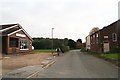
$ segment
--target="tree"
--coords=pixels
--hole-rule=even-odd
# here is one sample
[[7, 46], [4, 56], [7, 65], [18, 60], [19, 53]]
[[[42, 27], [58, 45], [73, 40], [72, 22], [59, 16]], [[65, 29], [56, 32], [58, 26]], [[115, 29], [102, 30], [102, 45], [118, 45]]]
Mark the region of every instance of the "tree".
[[[51, 49], [52, 47], [52, 39], [48, 38], [33, 38], [33, 40], [32, 45], [33, 45], [35, 49]], [[67, 38], [65, 39], [60, 39], [57, 38], [53, 39], [53, 47], [54, 49], [59, 47], [60, 48], [64, 46], [68, 46], [68, 39]]]
[[53, 44], [54, 48], [60, 48], [63, 44], [63, 39], [55, 39], [53, 40], [54, 44], [54, 46]]
[[91, 35], [92, 34], [100, 30], [99, 29], [98, 27], [93, 27], [95, 28], [92, 28], [89, 34]]
[[82, 39], [79, 39], [76, 41], [82, 43]]
[[75, 49], [76, 47], [76, 42], [74, 40], [70, 39], [68, 41], [68, 45], [71, 49]]
[[33, 45], [35, 49], [50, 49], [51, 47], [52, 42], [51, 41], [50, 39], [40, 39], [36, 38], [35, 40], [35, 37], [32, 43], [32, 45]]
[[76, 42], [76, 48], [79, 49], [81, 48], [82, 43], [82, 39], [78, 39]]
[[64, 38], [64, 46], [68, 46], [68, 38]]

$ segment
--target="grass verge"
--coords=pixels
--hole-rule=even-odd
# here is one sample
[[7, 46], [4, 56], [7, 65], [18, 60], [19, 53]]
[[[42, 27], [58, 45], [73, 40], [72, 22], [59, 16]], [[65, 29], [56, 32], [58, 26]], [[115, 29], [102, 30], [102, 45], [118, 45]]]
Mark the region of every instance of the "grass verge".
[[112, 63], [112, 64], [116, 64], [114, 65], [119, 66], [120, 57], [120, 53], [109, 53], [111, 52], [107, 53], [100, 53], [92, 52], [88, 52], [89, 54], [97, 57], [105, 60]]
[[120, 54], [120, 53], [102, 53], [90, 52], [92, 55], [105, 58], [105, 59], [116, 60], [120, 60], [120, 56], [119, 58]]
[[56, 50], [55, 49], [51, 50], [53, 49], [36, 49], [32, 51], [39, 52], [51, 53], [54, 52], [52, 53], [56, 53]]
[[115, 60], [119, 60], [120, 59], [119, 54], [120, 53], [112, 53], [110, 54], [100, 54], [100, 56], [108, 59]]

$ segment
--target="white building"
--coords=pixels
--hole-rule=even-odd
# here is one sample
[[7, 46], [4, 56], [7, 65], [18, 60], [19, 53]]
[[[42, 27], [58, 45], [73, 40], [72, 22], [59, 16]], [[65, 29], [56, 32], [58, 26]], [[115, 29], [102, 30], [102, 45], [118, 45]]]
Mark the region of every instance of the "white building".
[[90, 50], [90, 36], [89, 34], [86, 38], [86, 50]]

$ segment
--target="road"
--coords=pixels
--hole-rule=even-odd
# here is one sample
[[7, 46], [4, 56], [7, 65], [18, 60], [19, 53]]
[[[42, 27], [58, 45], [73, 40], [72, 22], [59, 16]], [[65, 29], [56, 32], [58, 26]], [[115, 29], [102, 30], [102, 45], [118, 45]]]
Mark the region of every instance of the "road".
[[108, 62], [101, 59], [85, 53], [83, 53], [78, 50], [73, 50], [69, 52], [64, 55], [59, 55], [61, 56], [57, 57], [57, 62], [50, 67], [34, 76], [33, 78], [117, 78], [118, 76], [118, 68], [114, 65]]
[[1, 80], [2, 76], [2, 60], [0, 60], [0, 80]]

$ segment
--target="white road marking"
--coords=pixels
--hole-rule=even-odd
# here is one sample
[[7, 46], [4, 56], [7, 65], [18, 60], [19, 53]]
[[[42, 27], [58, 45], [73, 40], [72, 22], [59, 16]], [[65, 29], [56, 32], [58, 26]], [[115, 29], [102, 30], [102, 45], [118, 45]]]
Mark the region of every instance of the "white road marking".
[[25, 79], [27, 79], [32, 77], [38, 73], [42, 70], [48, 67], [57, 61], [56, 60], [52, 61], [52, 62], [48, 64], [40, 70], [35, 72], [36, 73], [34, 73], [30, 75]]

